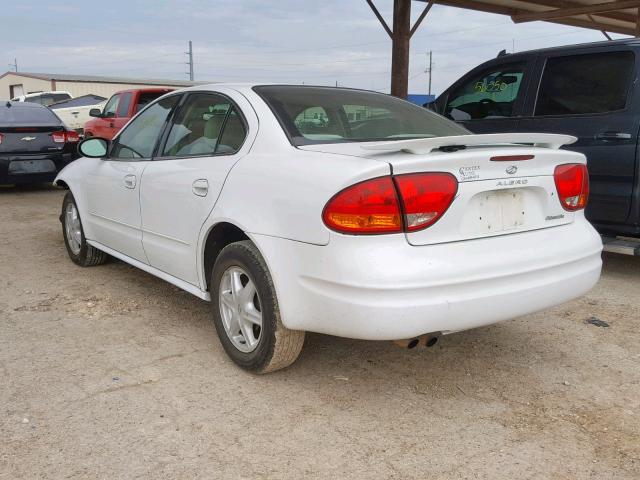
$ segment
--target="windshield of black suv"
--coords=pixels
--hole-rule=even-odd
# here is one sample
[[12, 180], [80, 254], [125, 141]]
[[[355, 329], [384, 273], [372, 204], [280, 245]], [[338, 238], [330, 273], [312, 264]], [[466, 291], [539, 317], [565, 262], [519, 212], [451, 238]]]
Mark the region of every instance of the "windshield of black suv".
[[292, 142], [296, 146], [325, 143], [380, 141], [387, 141], [417, 138], [426, 138], [470, 134], [468, 130], [424, 108], [385, 94], [360, 90], [326, 87], [288, 86], [274, 86], [253, 87], [255, 91], [262, 97], [272, 110]]

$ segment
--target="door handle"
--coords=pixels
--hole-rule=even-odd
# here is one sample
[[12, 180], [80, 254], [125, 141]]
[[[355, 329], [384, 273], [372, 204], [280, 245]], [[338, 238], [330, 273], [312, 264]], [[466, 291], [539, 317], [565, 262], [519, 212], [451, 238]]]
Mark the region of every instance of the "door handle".
[[596, 135], [596, 139], [608, 141], [617, 140], [631, 140], [631, 134], [622, 132], [615, 132], [609, 131], [607, 132], [603, 132]]
[[208, 181], [205, 179], [196, 179], [192, 184], [192, 191], [195, 195], [199, 196], [204, 197], [207, 195], [209, 186]]
[[123, 179], [123, 183], [125, 187], [130, 189], [134, 189], [136, 185], [136, 176], [134, 175], [128, 174], [130, 175], [126, 175]]
[[112, 122], [110, 122], [109, 125], [110, 128], [113, 128], [114, 127], [114, 123]]

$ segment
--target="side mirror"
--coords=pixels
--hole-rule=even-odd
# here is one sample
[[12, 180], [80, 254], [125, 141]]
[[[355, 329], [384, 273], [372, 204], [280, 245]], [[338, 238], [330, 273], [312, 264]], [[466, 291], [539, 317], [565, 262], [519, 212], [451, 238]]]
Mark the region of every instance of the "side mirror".
[[92, 108], [89, 112], [89, 116], [94, 117], [100, 118], [102, 115], [102, 113], [100, 109], [96, 108]]
[[78, 146], [78, 150], [81, 155], [85, 157], [94, 158], [102, 158], [106, 156], [108, 151], [109, 141], [105, 139], [97, 137], [91, 137], [82, 141]]

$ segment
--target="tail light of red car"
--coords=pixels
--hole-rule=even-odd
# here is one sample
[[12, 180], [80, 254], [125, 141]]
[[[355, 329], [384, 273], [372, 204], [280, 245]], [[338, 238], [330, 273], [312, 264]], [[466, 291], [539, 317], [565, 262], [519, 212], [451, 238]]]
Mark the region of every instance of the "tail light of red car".
[[572, 211], [577, 211], [586, 207], [589, 194], [589, 180], [587, 167], [583, 164], [563, 164], [556, 167], [554, 173], [554, 180], [561, 205], [565, 210]]
[[361, 182], [346, 188], [334, 196], [326, 205], [323, 212], [323, 222], [331, 229], [342, 233], [357, 234], [374, 234], [412, 232], [426, 228], [434, 224], [448, 209], [457, 193], [458, 183], [455, 177], [449, 173], [433, 172], [381, 177]]
[[54, 143], [75, 143], [79, 142], [80, 138], [78, 133], [74, 131], [59, 131], [51, 133], [51, 136]]

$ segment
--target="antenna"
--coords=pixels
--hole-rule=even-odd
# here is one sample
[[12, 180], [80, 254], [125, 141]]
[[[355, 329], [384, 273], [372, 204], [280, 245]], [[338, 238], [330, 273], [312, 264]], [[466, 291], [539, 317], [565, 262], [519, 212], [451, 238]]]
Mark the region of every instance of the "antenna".
[[18, 63], [16, 58], [14, 58], [14, 63], [12, 64], [8, 64], [9, 66], [14, 68], [15, 72], [18, 72]]

